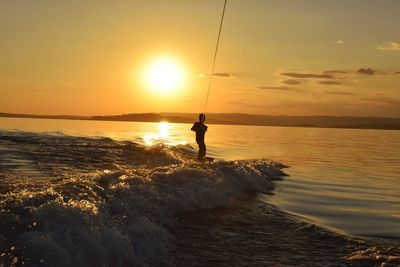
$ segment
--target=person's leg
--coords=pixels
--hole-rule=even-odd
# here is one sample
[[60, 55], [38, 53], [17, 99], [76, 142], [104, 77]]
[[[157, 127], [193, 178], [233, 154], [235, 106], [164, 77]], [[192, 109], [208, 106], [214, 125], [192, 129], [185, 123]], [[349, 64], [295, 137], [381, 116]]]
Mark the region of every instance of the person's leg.
[[198, 157], [199, 160], [202, 160], [206, 154], [206, 147], [204, 142], [198, 144], [199, 148]]
[[199, 149], [198, 152], [197, 159], [200, 160], [201, 160], [201, 146], [199, 142], [197, 142], [198, 148]]

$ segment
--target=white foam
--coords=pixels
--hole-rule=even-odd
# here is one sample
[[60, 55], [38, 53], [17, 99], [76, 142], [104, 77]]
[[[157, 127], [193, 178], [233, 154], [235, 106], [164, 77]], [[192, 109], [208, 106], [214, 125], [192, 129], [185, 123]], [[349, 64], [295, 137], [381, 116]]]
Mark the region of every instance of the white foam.
[[[188, 159], [188, 147], [170, 147], [163, 145], [147, 147], [127, 142], [115, 142], [111, 140], [83, 138], [77, 139], [60, 135], [52, 137], [35, 134], [33, 138], [38, 143], [54, 138], [53, 142], [59, 144], [70, 142], [71, 147], [63, 145], [60, 149], [69, 154], [72, 162], [78, 162], [87, 148], [88, 165], [98, 155], [97, 144], [107, 157], [99, 159], [103, 167], [106, 163], [115, 167], [111, 169], [79, 173], [74, 168], [62, 167], [63, 176], [59, 179], [40, 180], [7, 178], [11, 189], [7, 191], [6, 182], [2, 189], [5, 193], [1, 198], [2, 235], [6, 237], [1, 241], [0, 249], [10, 254], [4, 262], [11, 262], [15, 256], [29, 265], [54, 266], [146, 266], [163, 265], [166, 261], [173, 242], [167, 227], [173, 226], [178, 214], [201, 209], [211, 209], [231, 206], [236, 200], [248, 198], [250, 193], [267, 193], [273, 189], [273, 181], [282, 177], [281, 165], [265, 160], [221, 161], [210, 163], [200, 163]], [[35, 145], [32, 139], [31, 148], [40, 153], [39, 145]], [[28, 142], [30, 137], [25, 135], [24, 140]], [[10, 251], [10, 246], [15, 246], [14, 250]], [[55, 156], [61, 152], [56, 149]], [[90, 171], [93, 166], [86, 166]]]

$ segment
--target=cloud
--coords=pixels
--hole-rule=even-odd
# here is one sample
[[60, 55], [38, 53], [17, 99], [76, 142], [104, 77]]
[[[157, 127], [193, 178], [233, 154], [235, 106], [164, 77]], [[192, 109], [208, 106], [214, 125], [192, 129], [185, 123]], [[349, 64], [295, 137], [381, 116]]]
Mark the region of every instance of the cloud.
[[378, 96], [378, 95], [374, 97], [366, 97], [362, 99], [368, 101], [372, 102], [376, 102], [380, 103], [393, 105], [398, 106], [400, 106], [400, 100], [398, 99], [389, 98], [382, 96]]
[[361, 68], [357, 70], [358, 75], [359, 74], [372, 75], [376, 74], [374, 73], [377, 71], [370, 68]]
[[256, 88], [259, 88], [257, 89], [268, 90], [275, 90], [288, 91], [292, 90], [292, 89], [286, 86], [260, 86]]
[[343, 83], [336, 81], [318, 81], [319, 84], [326, 85], [340, 85]]
[[376, 48], [377, 50], [386, 51], [395, 51], [400, 52], [400, 42], [387, 42], [387, 43], [380, 45]]
[[343, 40], [337, 40], [332, 43], [340, 45], [344, 44], [344, 41]]
[[[328, 70], [323, 72], [323, 73], [332, 75], [339, 74], [337, 75], [344, 74], [341, 76], [344, 77], [343, 75], [350, 74], [348, 75], [355, 74], [374, 75], [385, 75], [386, 73], [385, 71], [373, 69], [369, 67], [363, 68], [365, 67], [362, 67], [356, 70]], [[334, 76], [337, 78], [338, 78], [338, 76]]]
[[294, 79], [286, 79], [288, 80], [284, 80], [280, 81], [281, 83], [289, 85], [295, 85], [300, 84], [300, 82]]
[[200, 75], [201, 78], [206, 77], [210, 77], [210, 76], [222, 78], [230, 78], [233, 76], [229, 73], [212, 73], [214, 74], [209, 73], [205, 73]]
[[325, 91], [325, 94], [340, 95], [355, 95], [354, 93], [342, 91]]
[[334, 77], [332, 75], [328, 74], [322, 74], [306, 73], [288, 72], [283, 72], [285, 73], [281, 73], [281, 75], [296, 78], [317, 78], [330, 79], [334, 79]]
[[339, 70], [327, 70], [329, 71], [324, 71], [324, 73], [329, 74], [344, 74], [348, 73], [347, 71]]

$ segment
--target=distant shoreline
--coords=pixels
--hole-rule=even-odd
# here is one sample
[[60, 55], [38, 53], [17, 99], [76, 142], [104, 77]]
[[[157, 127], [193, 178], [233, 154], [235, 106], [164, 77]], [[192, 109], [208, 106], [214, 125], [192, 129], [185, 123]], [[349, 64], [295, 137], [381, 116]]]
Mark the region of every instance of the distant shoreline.
[[[207, 116], [207, 124], [237, 125], [264, 126], [293, 127], [328, 128], [366, 129], [400, 130], [400, 118], [370, 117], [333, 116], [295, 116], [277, 115], [273, 116], [267, 115], [261, 115], [234, 113], [209, 113]], [[24, 114], [0, 113], [0, 117], [15, 118], [57, 119], [76, 120], [114, 121], [145, 122], [156, 122], [165, 121], [173, 123], [191, 123], [197, 119], [198, 114], [192, 113], [137, 113], [117, 115], [91, 116], [55, 115], [38, 115]]]

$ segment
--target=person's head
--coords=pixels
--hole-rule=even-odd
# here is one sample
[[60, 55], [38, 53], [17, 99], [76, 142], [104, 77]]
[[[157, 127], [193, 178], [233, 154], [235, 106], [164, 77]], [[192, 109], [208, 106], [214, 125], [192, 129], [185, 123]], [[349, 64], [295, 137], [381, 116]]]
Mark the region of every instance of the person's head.
[[199, 121], [203, 123], [205, 120], [205, 114], [201, 113], [199, 116]]

